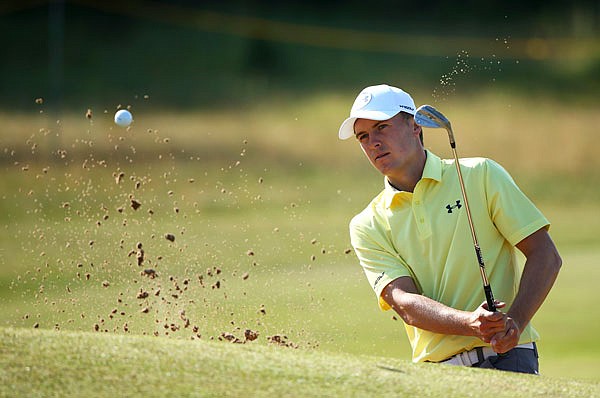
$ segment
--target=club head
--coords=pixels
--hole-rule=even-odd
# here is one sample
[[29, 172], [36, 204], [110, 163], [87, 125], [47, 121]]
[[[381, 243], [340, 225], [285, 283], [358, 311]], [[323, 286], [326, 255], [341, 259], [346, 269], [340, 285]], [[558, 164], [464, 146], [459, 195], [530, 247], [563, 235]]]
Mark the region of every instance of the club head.
[[414, 116], [415, 123], [420, 126], [424, 127], [433, 128], [443, 128], [447, 131], [450, 143], [453, 148], [455, 147], [455, 142], [453, 133], [450, 121], [440, 112], [430, 105], [421, 105], [417, 110]]
[[443, 128], [447, 130], [451, 129], [451, 125], [449, 120], [445, 116], [430, 105], [421, 105], [417, 110], [414, 117], [417, 124], [423, 127], [434, 128]]

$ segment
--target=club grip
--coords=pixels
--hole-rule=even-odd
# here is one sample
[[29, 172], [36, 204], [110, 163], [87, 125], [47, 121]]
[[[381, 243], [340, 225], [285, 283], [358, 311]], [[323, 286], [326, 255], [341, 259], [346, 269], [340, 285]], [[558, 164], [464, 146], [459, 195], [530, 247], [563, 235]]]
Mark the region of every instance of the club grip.
[[488, 283], [488, 285], [484, 285], [484, 290], [488, 307], [488, 310], [492, 312], [496, 312], [497, 309], [495, 303], [491, 287]]

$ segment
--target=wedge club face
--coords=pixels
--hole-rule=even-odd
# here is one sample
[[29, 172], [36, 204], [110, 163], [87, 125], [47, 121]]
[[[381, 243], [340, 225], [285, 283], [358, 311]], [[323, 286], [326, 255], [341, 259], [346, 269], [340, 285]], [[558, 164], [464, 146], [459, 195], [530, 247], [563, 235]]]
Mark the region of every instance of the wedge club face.
[[451, 126], [449, 120], [440, 112], [430, 105], [423, 105], [417, 108], [415, 116], [415, 120], [417, 124], [423, 127], [434, 128], [444, 128], [446, 129]]
[[430, 128], [443, 128], [447, 130], [450, 140], [451, 144], [454, 145], [454, 139], [450, 121], [440, 112], [430, 105], [421, 105], [417, 110], [414, 117], [416, 123], [420, 126]]

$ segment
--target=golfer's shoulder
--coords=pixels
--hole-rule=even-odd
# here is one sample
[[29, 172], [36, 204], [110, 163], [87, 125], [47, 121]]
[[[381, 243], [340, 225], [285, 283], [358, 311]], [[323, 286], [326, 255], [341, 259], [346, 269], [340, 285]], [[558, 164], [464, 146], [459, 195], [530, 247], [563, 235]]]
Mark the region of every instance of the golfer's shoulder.
[[477, 181], [483, 185], [496, 187], [503, 186], [511, 186], [515, 184], [511, 174], [500, 164], [494, 160], [487, 158], [466, 158], [460, 160], [461, 168], [466, 179], [468, 178], [470, 182]]
[[378, 227], [381, 213], [385, 208], [385, 190], [383, 190], [372, 199], [366, 207], [351, 219], [350, 224], [351, 229], [359, 228], [362, 229], [372, 229]]
[[473, 169], [482, 169], [488, 167], [489, 164], [494, 162], [494, 161], [488, 158], [482, 157], [471, 157], [467, 158], [462, 158], [459, 160], [461, 165], [462, 166], [466, 168]]
[[505, 173], [505, 170], [499, 163], [492, 159], [483, 157], [472, 157], [470, 158], [461, 158], [460, 163], [463, 169], [466, 169], [471, 171], [477, 173], [477, 172], [485, 174], [490, 173]]

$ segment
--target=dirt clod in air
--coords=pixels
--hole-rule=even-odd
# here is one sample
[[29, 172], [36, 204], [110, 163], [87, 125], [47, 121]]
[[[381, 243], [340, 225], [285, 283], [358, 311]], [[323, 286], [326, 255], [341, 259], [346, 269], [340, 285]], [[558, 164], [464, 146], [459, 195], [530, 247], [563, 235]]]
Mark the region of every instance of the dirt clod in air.
[[141, 249], [137, 252], [136, 257], [138, 265], [139, 266], [141, 266], [143, 264], [144, 260], [144, 251]]
[[[158, 277], [158, 276], [157, 272], [153, 269], [144, 269], [140, 274], [143, 276], [147, 276], [151, 279]], [[160, 291], [159, 289], [157, 293], [156, 291], [155, 294], [157, 297]]]
[[246, 329], [244, 333], [245, 339], [248, 341], [253, 341], [257, 339], [259, 335], [260, 334], [256, 331], [253, 331], [249, 329]]
[[143, 249], [142, 248], [142, 243], [137, 243], [136, 248], [138, 250], [133, 250], [128, 254], [128, 258], [129, 257], [135, 254], [137, 262], [138, 267], [139, 266], [143, 265], [143, 263], [145, 259], [145, 253]]
[[121, 172], [116, 173], [118, 172], [113, 173], [113, 175], [115, 179], [116, 184], [120, 184], [124, 178], [125, 174], [125, 173], [121, 171]]
[[284, 335], [274, 335], [272, 336], [268, 336], [267, 339], [269, 343], [276, 344], [280, 346], [291, 348], [298, 348], [298, 345], [294, 343], [288, 341], [288, 337]]
[[149, 295], [149, 293], [148, 292], [143, 290], [144, 289], [140, 289], [140, 290], [136, 296], [137, 299], [144, 299], [148, 297]]
[[170, 233], [166, 233], [168, 234], [165, 234], [165, 239], [167, 239], [169, 241], [174, 242], [175, 240], [175, 235]]
[[248, 342], [254, 341], [258, 338], [259, 334], [257, 331], [250, 330], [249, 328], [244, 331], [244, 338], [243, 340], [237, 337], [233, 334], [228, 332], [222, 332], [218, 338], [218, 340], [223, 341], [227, 341], [231, 343], [238, 344], [245, 344]]
[[218, 339], [221, 341], [225, 340], [230, 342], [233, 343], [242, 343], [242, 341], [232, 334], [227, 332], [222, 332]]
[[131, 199], [131, 206], [133, 209], [134, 210], [138, 210], [141, 206], [142, 204], [138, 201], [134, 199]]
[[91, 109], [87, 109], [86, 115], [85, 115], [87, 119], [90, 119], [91, 120], [93, 116], [92, 110]]

